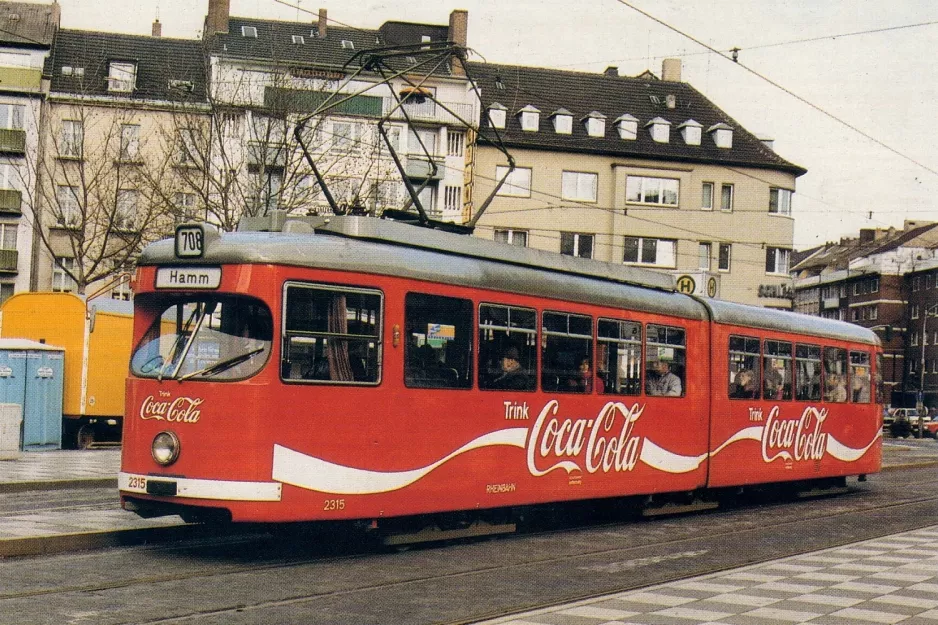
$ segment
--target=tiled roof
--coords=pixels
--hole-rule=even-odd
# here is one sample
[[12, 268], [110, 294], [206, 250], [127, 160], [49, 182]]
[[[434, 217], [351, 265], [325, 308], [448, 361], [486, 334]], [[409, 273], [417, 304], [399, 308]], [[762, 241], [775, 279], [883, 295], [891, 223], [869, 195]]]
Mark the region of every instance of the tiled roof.
[[817, 271], [825, 268], [846, 269], [852, 260], [888, 252], [910, 244], [911, 247], [929, 247], [933, 245], [937, 234], [938, 223], [931, 223], [903, 230], [894, 231], [879, 239], [867, 241], [856, 239], [850, 239], [811, 250], [812, 254], [792, 262], [792, 271]]
[[40, 4], [29, 2], [4, 2], [0, 5], [0, 44], [48, 48], [52, 43], [55, 31], [60, 21], [60, 4]]
[[[340, 27], [329, 24], [326, 39], [318, 38], [318, 23], [290, 22], [239, 17], [230, 17], [228, 34], [217, 34], [211, 39], [210, 50], [212, 54], [247, 60], [255, 59], [267, 63], [295, 64], [301, 67], [312, 67], [339, 70], [358, 53], [364, 50], [392, 46], [420, 44], [424, 35], [429, 36], [431, 41], [447, 41], [449, 26], [427, 25], [403, 22], [387, 22], [377, 30]], [[401, 57], [388, 63], [393, 68], [403, 68], [408, 62]], [[256, 28], [256, 37], [244, 36], [244, 27]], [[449, 74], [448, 67], [439, 67], [435, 74]], [[294, 36], [303, 37], [303, 43], [294, 43]], [[353, 63], [350, 67], [357, 69], [359, 64]], [[352, 48], [342, 42], [351, 42]]]
[[[508, 108], [507, 128], [498, 132], [507, 146], [694, 162], [776, 169], [799, 175], [806, 173], [805, 169], [782, 158], [687, 83], [540, 68], [476, 63], [469, 63], [469, 76], [480, 84], [484, 111], [490, 103], [498, 102]], [[541, 115], [539, 132], [523, 132], [515, 112], [530, 104], [542, 111], [553, 111], [562, 107], [572, 112], [575, 120], [573, 134], [556, 134], [547, 115]], [[638, 137], [634, 140], [621, 140], [613, 121], [625, 114], [630, 114], [638, 119]], [[645, 124], [659, 116], [673, 125], [667, 144], [653, 141]], [[590, 137], [580, 120], [594, 111], [602, 113], [607, 120], [604, 137]], [[703, 126], [701, 145], [686, 145], [677, 127], [691, 118]], [[707, 129], [722, 123], [733, 128], [732, 148], [717, 148]], [[675, 108], [667, 107], [668, 96], [675, 96]]]
[[[51, 77], [51, 92], [100, 96], [115, 96], [136, 99], [200, 102], [206, 99], [205, 65], [201, 41], [63, 29], [57, 32], [51, 55], [46, 60], [45, 72]], [[136, 62], [136, 88], [128, 94], [108, 91], [109, 65], [111, 61]], [[71, 67], [71, 75], [63, 74], [62, 67]], [[83, 68], [83, 75], [77, 75], [76, 68]]]

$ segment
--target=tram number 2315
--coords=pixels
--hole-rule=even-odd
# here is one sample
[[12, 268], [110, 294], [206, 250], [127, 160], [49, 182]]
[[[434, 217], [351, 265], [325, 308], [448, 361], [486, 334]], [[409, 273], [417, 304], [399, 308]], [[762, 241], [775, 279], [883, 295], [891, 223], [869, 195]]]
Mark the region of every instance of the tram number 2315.
[[339, 511], [345, 509], [345, 499], [325, 499], [323, 511]]

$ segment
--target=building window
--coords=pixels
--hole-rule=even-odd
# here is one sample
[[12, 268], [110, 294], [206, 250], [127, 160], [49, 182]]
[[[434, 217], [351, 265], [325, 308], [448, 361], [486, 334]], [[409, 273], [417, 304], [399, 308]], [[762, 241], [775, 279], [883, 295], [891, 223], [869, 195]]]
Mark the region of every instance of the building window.
[[63, 120], [59, 145], [59, 156], [74, 158], [81, 158], [82, 154], [83, 140], [83, 125], [82, 121], [76, 120]]
[[705, 271], [710, 271], [711, 263], [711, 255], [712, 245], [708, 242], [701, 242], [699, 245], [699, 252], [698, 269]]
[[6, 104], [0, 103], [0, 128], [7, 129], [23, 130], [25, 128], [24, 121], [26, 108], [24, 105], [10, 104]]
[[177, 161], [180, 166], [194, 166], [197, 161], [198, 152], [196, 142], [196, 131], [192, 128], [180, 128], [177, 132]]
[[20, 67], [27, 68], [31, 67], [30, 55], [27, 53], [21, 53], [6, 51], [0, 52], [0, 66], [7, 67]]
[[15, 291], [15, 287], [14, 283], [10, 282], [0, 283], [0, 305], [14, 295]]
[[[531, 197], [531, 180], [532, 172], [531, 168], [521, 167], [516, 167], [508, 176], [504, 183], [498, 191], [497, 195], [504, 196], [527, 197]], [[496, 166], [496, 183], [504, 178], [509, 170], [508, 166]]]
[[713, 206], [714, 182], [704, 182], [702, 185], [702, 192], [701, 209], [709, 211], [713, 210]]
[[136, 161], [139, 157], [139, 136], [140, 126], [133, 124], [125, 124], [121, 126], [120, 151], [119, 160], [124, 161]]
[[561, 232], [561, 254], [584, 258], [593, 258], [593, 243], [594, 235], [581, 233]]
[[718, 269], [721, 271], [729, 272], [731, 267], [731, 244], [725, 243], [721, 243], [719, 246], [719, 250]]
[[634, 237], [626, 236], [624, 242], [624, 255], [623, 262], [627, 264], [636, 264], [672, 268], [676, 268], [676, 241], [672, 240], [641, 237]]
[[461, 203], [462, 187], [454, 186], [444, 186], [444, 210], [450, 212], [461, 211]]
[[116, 209], [114, 215], [114, 226], [117, 230], [126, 231], [132, 231], [136, 229], [136, 217], [138, 208], [139, 192], [133, 189], [120, 189], [117, 194]]
[[[870, 282], [870, 293], [879, 293], [879, 278], [873, 278]], [[926, 285], [929, 285], [931, 278], [931, 274], [926, 277]]]
[[769, 214], [791, 215], [791, 200], [792, 192], [786, 189], [772, 188], [770, 191]]
[[16, 224], [4, 223], [0, 223], [0, 249], [7, 250], [16, 250], [17, 238], [17, 232], [18, 228]]
[[292, 35], [292, 43], [301, 45], [305, 44], [305, 40], [303, 36], [301, 35]]
[[[346, 153], [359, 151], [360, 126], [356, 123], [348, 122], [332, 122], [332, 140], [331, 149], [337, 152]], [[431, 155], [435, 153], [435, 133], [433, 136], [434, 140], [431, 145], [426, 146], [428, 151]], [[420, 144], [413, 140], [412, 145], [416, 147], [410, 151], [417, 152]], [[412, 128], [410, 133], [415, 134], [415, 132]]]
[[81, 212], [78, 193], [78, 187], [74, 186], [69, 186], [61, 185], [57, 187], [57, 205], [58, 211], [57, 220], [60, 225], [71, 227], [79, 226], [81, 220]]
[[594, 173], [563, 171], [562, 176], [562, 199], [567, 200], [595, 202], [597, 198], [598, 174]]
[[494, 235], [494, 240], [500, 242], [521, 247], [526, 247], [527, 243], [528, 235], [527, 231], [504, 229], [496, 229]]
[[679, 179], [656, 178], [636, 176], [628, 176], [626, 183], [626, 201], [632, 203], [672, 206], [677, 206], [679, 197]]
[[[116, 300], [127, 301], [131, 301], [132, 293], [129, 276], [125, 276], [126, 279], [120, 279], [111, 291], [111, 298]], [[126, 270], [126, 273], [130, 274], [130, 270]]]
[[730, 184], [723, 184], [721, 187], [721, 211], [729, 212], [733, 210], [734, 190], [734, 185]]
[[781, 274], [788, 275], [789, 271], [789, 265], [791, 250], [780, 248], [768, 247], [766, 250], [766, 273], [771, 274]]
[[131, 92], [135, 89], [136, 71], [136, 63], [130, 62], [119, 62], [113, 61], [109, 63], [108, 91], [113, 92]]
[[488, 109], [488, 115], [491, 127], [499, 129], [504, 129], [506, 126], [507, 111], [503, 108], [497, 108], [493, 107]]
[[912, 290], [915, 291], [919, 291], [921, 286], [920, 276], [915, 276], [912, 281]]
[[190, 221], [194, 221], [198, 219], [196, 211], [197, 197], [195, 193], [178, 192], [174, 194], [174, 205], [176, 212], [176, 217], [178, 222]]
[[919, 312], [919, 306], [914, 304], [911, 308], [911, 318], [914, 319], [918, 319], [920, 315]]
[[242, 36], [250, 38], [257, 38], [257, 28], [254, 26], [242, 26]]
[[[265, 168], [253, 174], [254, 180], [254, 187], [257, 191], [257, 207], [269, 210], [276, 210], [280, 203], [283, 178], [283, 172], [282, 168]], [[335, 199], [339, 201], [338, 194]]]
[[447, 155], [450, 156], [460, 157], [464, 156], [465, 142], [465, 133], [461, 132], [449, 131], [447, 135]]
[[77, 283], [68, 272], [74, 273], [76, 267], [75, 258], [55, 257], [52, 278], [52, 292], [74, 292], [77, 288]]

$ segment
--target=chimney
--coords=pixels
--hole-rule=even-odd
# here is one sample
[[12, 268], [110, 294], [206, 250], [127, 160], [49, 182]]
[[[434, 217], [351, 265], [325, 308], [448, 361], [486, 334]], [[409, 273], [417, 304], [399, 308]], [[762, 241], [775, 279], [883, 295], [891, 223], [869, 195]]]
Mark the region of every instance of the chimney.
[[151, 33], [153, 37], [161, 37], [161, 28], [162, 26], [158, 18], [152, 24], [152, 31]]
[[608, 77], [619, 77], [618, 66], [608, 66], [604, 71], [604, 75]]
[[318, 23], [317, 21], [318, 38], [323, 39], [327, 38], [327, 9], [321, 7], [318, 12]]
[[218, 33], [227, 34], [229, 30], [229, 20], [230, 0], [209, 0], [208, 9], [208, 13], [206, 17], [205, 26], [203, 37], [211, 37]]
[[672, 82], [681, 82], [681, 77], [682, 63], [680, 59], [675, 59], [664, 59], [662, 63], [662, 80]]
[[[449, 22], [448, 37], [459, 49], [457, 52], [462, 60], [464, 57], [464, 52], [467, 47], [468, 15], [468, 11], [459, 9], [451, 11]], [[455, 61], [451, 63], [451, 71], [454, 76], [465, 76], [465, 71], [461, 61]]]

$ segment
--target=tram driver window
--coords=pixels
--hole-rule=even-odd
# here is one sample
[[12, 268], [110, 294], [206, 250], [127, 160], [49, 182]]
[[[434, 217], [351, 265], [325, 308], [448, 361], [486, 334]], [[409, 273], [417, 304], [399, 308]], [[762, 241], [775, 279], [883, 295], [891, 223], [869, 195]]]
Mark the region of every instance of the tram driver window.
[[640, 395], [641, 388], [642, 361], [641, 357], [642, 341], [642, 325], [636, 322], [605, 319], [599, 319], [597, 325], [597, 367], [596, 375], [602, 382], [602, 388], [597, 383], [597, 391], [602, 393], [624, 395]]
[[408, 293], [405, 299], [405, 321], [407, 342], [405, 348], [405, 385], [414, 388], [472, 388], [472, 369], [471, 356], [473, 304], [470, 300], [415, 293]]
[[479, 357], [478, 372], [480, 389], [533, 391], [536, 387], [537, 351], [536, 311], [531, 309], [491, 304], [482, 304], [479, 308]]
[[647, 324], [646, 329], [646, 394], [653, 396], [679, 397], [685, 395], [685, 350], [686, 346], [685, 329], [655, 324]]
[[824, 351], [824, 367], [825, 381], [824, 400], [828, 402], [841, 403], [848, 401], [847, 350], [838, 348], [826, 347]]
[[751, 399], [758, 398], [761, 384], [760, 359], [760, 342], [758, 338], [742, 336], [729, 336], [729, 367], [728, 394], [731, 399]]
[[287, 284], [285, 300], [285, 323], [282, 373], [283, 379], [312, 381], [319, 383], [374, 384], [380, 381], [380, 339], [382, 298], [380, 292], [361, 289], [293, 284]]
[[821, 399], [821, 385], [822, 381], [821, 366], [821, 350], [820, 346], [797, 344], [796, 349], [796, 401], [817, 401]]
[[871, 397], [871, 383], [870, 354], [866, 352], [850, 351], [850, 401], [854, 403], [870, 403]]
[[588, 316], [554, 312], [544, 312], [542, 324], [543, 339], [542, 362], [542, 391], [554, 392], [592, 393], [596, 384], [592, 362], [592, 319]]
[[766, 340], [764, 346], [763, 399], [768, 400], [792, 400], [792, 395], [793, 364], [792, 359], [792, 344], [788, 342]]

